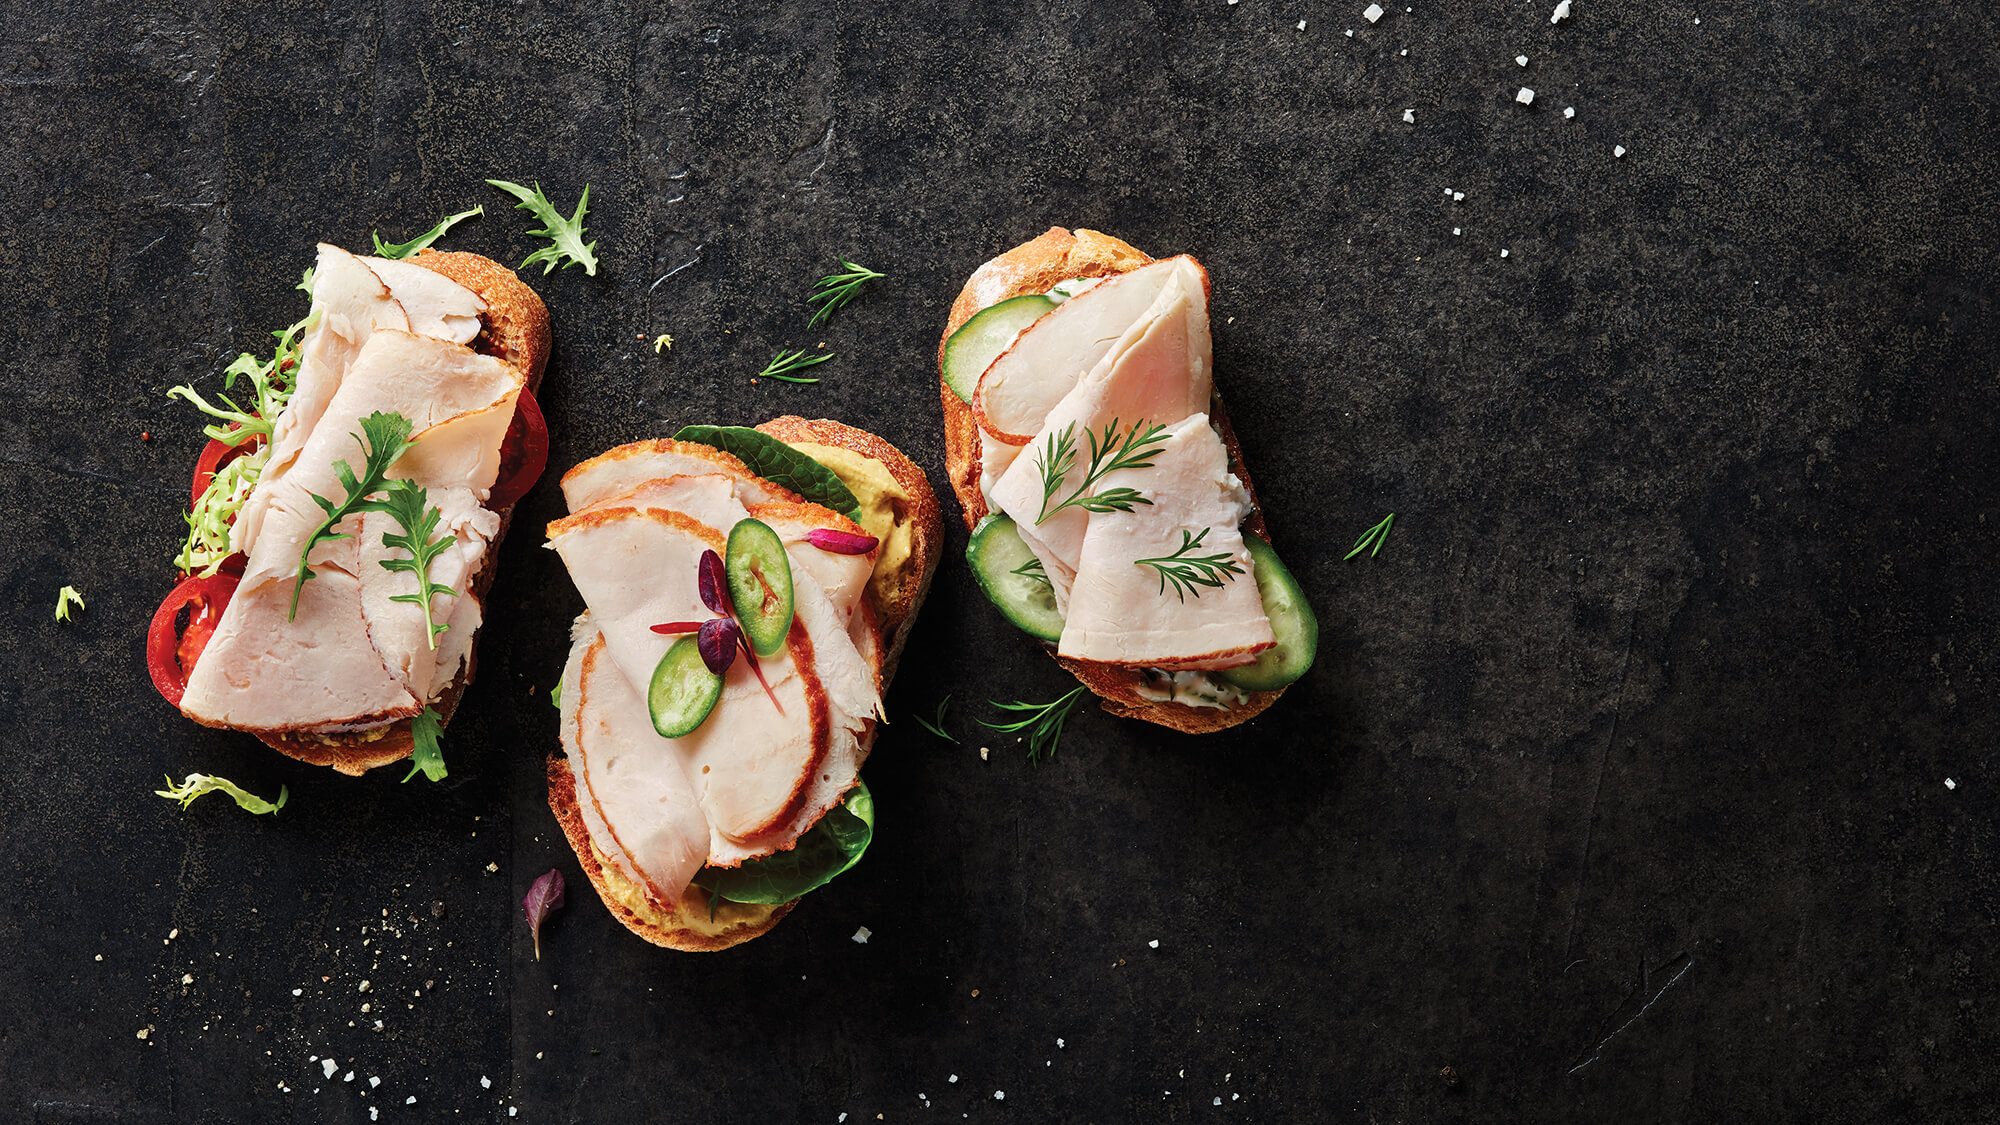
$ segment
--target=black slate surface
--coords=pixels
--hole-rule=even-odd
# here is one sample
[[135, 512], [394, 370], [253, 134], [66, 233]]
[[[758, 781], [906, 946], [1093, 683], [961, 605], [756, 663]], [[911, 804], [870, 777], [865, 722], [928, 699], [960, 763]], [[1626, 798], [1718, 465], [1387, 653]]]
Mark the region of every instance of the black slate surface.
[[[385, 1121], [1992, 1120], [1995, 982], [1995, 414], [1996, 18], [1983, 3], [1574, 3], [1408, 3], [1367, 24], [1360, 0], [1112, 5], [544, 4], [8, 4], [0, 54], [0, 266], [12, 284], [0, 316], [0, 582], [8, 591], [1, 645], [0, 1119], [40, 1121]], [[982, 602], [951, 547], [889, 705], [902, 718], [952, 694], [957, 747], [895, 722], [869, 767], [881, 828], [868, 858], [761, 941], [719, 956], [670, 955], [628, 936], [587, 892], [543, 802], [565, 625], [580, 601], [535, 531], [559, 506], [545, 483], [516, 522], [444, 785], [336, 777], [183, 720], [153, 694], [142, 666], [144, 624], [165, 589], [200, 419], [164, 396], [299, 316], [312, 242], [407, 238], [450, 210], [488, 206], [444, 244], [517, 261], [538, 244], [483, 177], [538, 180], [566, 203], [588, 182], [604, 271], [530, 277], [554, 310], [557, 350], [544, 391], [555, 466], [692, 421], [753, 422], [784, 411], [838, 417], [878, 430], [943, 479], [932, 361], [944, 308], [978, 262], [1056, 223], [1202, 258], [1214, 277], [1217, 366], [1278, 539], [1322, 617], [1319, 666], [1275, 710], [1242, 729], [1198, 740], [1080, 712], [1050, 765], [974, 725], [989, 698], [1052, 699], [1069, 681]], [[159, 777], [202, 769], [292, 797], [276, 820], [150, 796]], [[837, 254], [892, 275], [822, 330], [805, 330], [801, 297]], [[553, 864], [577, 882], [534, 959], [517, 900]], [[815, 387], [748, 382], [774, 349], [827, 344]], [[1397, 527], [1379, 557], [1340, 561], [1353, 536], [1392, 510]], [[73, 625], [49, 617], [64, 582], [90, 601]]]

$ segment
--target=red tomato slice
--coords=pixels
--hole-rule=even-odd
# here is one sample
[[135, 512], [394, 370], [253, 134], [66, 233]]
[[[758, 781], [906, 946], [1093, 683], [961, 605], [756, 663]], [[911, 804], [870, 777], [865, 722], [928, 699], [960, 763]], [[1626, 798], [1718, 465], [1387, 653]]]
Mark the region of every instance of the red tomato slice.
[[486, 503], [487, 508], [499, 511], [513, 506], [533, 487], [546, 467], [548, 451], [548, 433], [545, 421], [534, 395], [524, 386], [517, 399], [516, 410], [503, 442], [499, 475]]
[[210, 485], [217, 472], [236, 457], [244, 455], [257, 448], [261, 442], [262, 438], [254, 438], [232, 446], [217, 439], [211, 439], [200, 456], [192, 481], [190, 511], [197, 504]]
[[[227, 575], [185, 579], [170, 592], [155, 613], [148, 631], [147, 662], [154, 684], [168, 702], [178, 707], [185, 692], [189, 674], [214, 632], [223, 611], [238, 585], [238, 577]], [[189, 613], [184, 629], [179, 620], [184, 608]]]

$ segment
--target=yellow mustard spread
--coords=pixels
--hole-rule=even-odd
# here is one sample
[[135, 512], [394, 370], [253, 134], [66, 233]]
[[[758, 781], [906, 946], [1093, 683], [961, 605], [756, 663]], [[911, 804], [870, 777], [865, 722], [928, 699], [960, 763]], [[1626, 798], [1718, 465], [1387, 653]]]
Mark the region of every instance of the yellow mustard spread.
[[852, 450], [810, 442], [789, 442], [790, 447], [810, 457], [834, 473], [853, 493], [861, 509], [857, 524], [881, 542], [869, 587], [879, 607], [892, 592], [913, 550], [911, 521], [907, 518], [913, 501], [884, 464]]

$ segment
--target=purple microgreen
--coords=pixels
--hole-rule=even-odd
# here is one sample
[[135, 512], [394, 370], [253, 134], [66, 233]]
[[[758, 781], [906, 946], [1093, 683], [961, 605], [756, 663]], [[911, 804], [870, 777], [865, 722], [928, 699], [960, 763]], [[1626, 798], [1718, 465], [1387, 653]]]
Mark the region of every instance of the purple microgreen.
[[539, 936], [542, 924], [551, 913], [564, 905], [565, 881], [560, 871], [553, 868], [533, 882], [523, 900], [523, 907], [530, 926], [534, 942], [536, 959], [540, 960]]
[[706, 550], [701, 557], [698, 570], [700, 596], [705, 606], [715, 613], [726, 616], [733, 613], [728, 594], [726, 571], [721, 556], [713, 550]]
[[744, 641], [742, 631], [733, 618], [718, 617], [702, 624], [697, 635], [698, 650], [705, 664], [711, 673], [718, 676], [724, 675], [734, 660], [736, 650]]
[[861, 555], [873, 550], [878, 546], [879, 540], [873, 536], [830, 529], [814, 529], [806, 535], [807, 542], [820, 549], [833, 553], [845, 555]]
[[701, 628], [705, 622], [691, 621], [681, 621], [657, 624], [650, 627], [652, 632], [668, 635], [674, 635], [695, 632]]

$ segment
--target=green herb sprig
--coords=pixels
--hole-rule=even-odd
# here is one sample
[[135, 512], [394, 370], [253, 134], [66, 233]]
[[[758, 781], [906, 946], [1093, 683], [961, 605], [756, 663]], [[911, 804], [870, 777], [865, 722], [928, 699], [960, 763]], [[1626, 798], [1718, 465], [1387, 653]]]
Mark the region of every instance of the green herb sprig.
[[1202, 588], [1220, 588], [1233, 576], [1243, 573], [1243, 568], [1231, 553], [1225, 552], [1209, 555], [1193, 555], [1189, 553], [1202, 545], [1210, 529], [1204, 528], [1198, 534], [1181, 530], [1182, 543], [1174, 552], [1167, 556], [1136, 560], [1134, 565], [1151, 566], [1158, 571], [1160, 578], [1159, 593], [1164, 594], [1171, 582], [1179, 599], [1184, 602], [1190, 593], [1199, 598]]
[[349, 534], [332, 531], [343, 519], [358, 512], [385, 510], [380, 502], [367, 500], [369, 496], [384, 487], [387, 470], [413, 443], [410, 439], [414, 424], [400, 413], [375, 412], [361, 420], [362, 433], [355, 436], [363, 447], [364, 467], [359, 478], [346, 460], [336, 461], [333, 468], [347, 494], [339, 501], [308, 493], [328, 515], [308, 538], [300, 557], [288, 619], [295, 619], [299, 598], [305, 582], [314, 577], [308, 564], [312, 551], [322, 543], [351, 538]]
[[1009, 572], [1039, 582], [1052, 590], [1052, 582], [1047, 575], [1045, 565], [1039, 557], [1030, 557], [1027, 561]]
[[447, 628], [448, 624], [434, 621], [432, 613], [432, 600], [437, 593], [451, 594], [451, 587], [431, 582], [429, 564], [453, 544], [454, 538], [449, 534], [433, 539], [441, 519], [440, 509], [428, 505], [427, 489], [406, 478], [389, 481], [379, 509], [396, 520], [403, 529], [401, 533], [385, 532], [382, 538], [383, 546], [409, 551], [411, 557], [385, 559], [379, 564], [389, 571], [412, 573], [418, 582], [418, 592], [393, 596], [390, 600], [419, 606], [423, 611], [430, 648], [434, 651], [436, 636]]
[[430, 246], [443, 236], [453, 226], [462, 221], [475, 216], [484, 216], [483, 204], [447, 217], [433, 227], [409, 242], [394, 244], [385, 243], [378, 232], [370, 231], [376, 256], [389, 259], [402, 259]]
[[938, 705], [931, 720], [919, 715], [911, 715], [913, 721], [935, 736], [955, 744], [960, 740], [944, 729], [946, 714], [952, 697], [948, 693]]
[[1131, 511], [1138, 505], [1151, 506], [1152, 501], [1136, 490], [1125, 486], [1094, 495], [1090, 491], [1105, 475], [1118, 470], [1152, 467], [1149, 458], [1164, 449], [1166, 428], [1143, 421], [1135, 422], [1120, 440], [1116, 418], [1106, 425], [1101, 436], [1093, 430], [1085, 430], [1090, 453], [1084, 479], [1066, 499], [1049, 507], [1077, 460], [1074, 421], [1058, 433], [1051, 433], [1036, 458], [1044, 489], [1044, 498], [1037, 525], [1073, 505], [1088, 512]]
[[442, 781], [448, 774], [441, 753], [442, 717], [432, 708], [428, 706], [410, 721], [413, 741], [412, 767], [402, 780], [405, 784], [421, 771], [431, 782]]
[[198, 773], [190, 773], [181, 783], [176, 784], [170, 774], [166, 776], [167, 789], [154, 791], [156, 796], [179, 801], [184, 810], [197, 798], [211, 792], [223, 792], [230, 796], [240, 808], [253, 814], [275, 814], [284, 806], [288, 798], [288, 788], [283, 785], [275, 802], [258, 797], [225, 778]]
[[585, 242], [586, 231], [584, 219], [587, 214], [590, 186], [586, 183], [573, 215], [566, 220], [544, 193], [537, 182], [532, 190], [507, 181], [488, 179], [487, 183], [514, 196], [518, 201], [515, 208], [529, 211], [546, 224], [543, 229], [529, 231], [531, 235], [550, 239], [552, 244], [529, 255], [521, 264], [523, 269], [538, 262], [544, 264], [544, 274], [573, 265], [582, 265], [589, 276], [596, 276], [598, 262], [594, 254], [595, 241]]
[[1371, 558], [1378, 554], [1389, 533], [1395, 516], [1393, 512], [1362, 534], [1350, 551], [1343, 558], [1343, 562], [1367, 550]]
[[759, 374], [759, 378], [771, 378], [798, 384], [811, 384], [819, 382], [818, 378], [795, 376], [788, 373], [831, 360], [835, 354], [830, 352], [811, 355], [804, 349], [788, 352], [781, 348]]
[[276, 420], [290, 399], [304, 345], [300, 337], [318, 320], [316, 311], [287, 328], [271, 333], [278, 340], [271, 360], [261, 360], [251, 353], [242, 353], [224, 369], [223, 390], [233, 389], [239, 376], [250, 379], [252, 393], [247, 405], [240, 405], [226, 393], [215, 393], [216, 404], [209, 402], [190, 385], [171, 387], [167, 397], [184, 399], [218, 421], [204, 428], [205, 435], [234, 447], [254, 437], [271, 438]]
[[1047, 760], [1055, 755], [1065, 720], [1074, 704], [1086, 689], [1080, 686], [1054, 701], [1046, 704], [1034, 704], [1017, 701], [1005, 703], [989, 700], [991, 706], [1028, 716], [1012, 723], [996, 723], [980, 720], [981, 725], [1000, 733], [1013, 733], [1028, 730], [1029, 758], [1031, 762]]
[[833, 313], [852, 301], [858, 294], [860, 287], [870, 281], [886, 277], [886, 275], [840, 258], [837, 263], [846, 271], [823, 276], [815, 285], [812, 293], [808, 298], [808, 305], [819, 303], [808, 323], [809, 327], [817, 326], [829, 319]]

